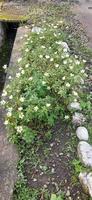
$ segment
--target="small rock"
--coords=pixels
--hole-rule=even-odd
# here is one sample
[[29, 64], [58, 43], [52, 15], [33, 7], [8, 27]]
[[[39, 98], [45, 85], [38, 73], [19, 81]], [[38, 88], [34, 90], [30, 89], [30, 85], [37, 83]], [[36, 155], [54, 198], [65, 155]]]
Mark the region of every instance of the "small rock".
[[81, 140], [83, 140], [87, 141], [89, 137], [88, 132], [86, 128], [82, 126], [81, 126], [77, 128], [76, 133], [77, 137]]
[[73, 102], [68, 105], [68, 109], [70, 110], [74, 109], [72, 110], [81, 110], [80, 104], [77, 102]]
[[55, 171], [55, 169], [53, 167], [51, 170], [51, 173], [54, 173]]
[[67, 43], [65, 42], [61, 42], [61, 46], [69, 51], [70, 51], [70, 50]]
[[68, 198], [70, 196], [70, 192], [71, 191], [67, 190], [66, 195]]
[[80, 141], [82, 142], [79, 142], [77, 150], [78, 151], [78, 155], [82, 163], [86, 166], [92, 167], [92, 146], [86, 142], [84, 141]]
[[38, 180], [35, 178], [32, 180], [35, 182]]
[[42, 32], [42, 28], [38, 27], [33, 27], [31, 31], [34, 33], [41, 33]]
[[82, 172], [84, 173], [80, 173], [79, 176], [80, 182], [84, 190], [84, 192], [88, 194], [92, 197], [92, 173]]
[[72, 118], [72, 122], [75, 126], [82, 125], [86, 120], [86, 119], [82, 113], [75, 112]]
[[67, 43], [65, 42], [59, 41], [55, 42], [63, 47], [62, 48], [66, 49], [67, 51], [71, 51], [70, 50]]

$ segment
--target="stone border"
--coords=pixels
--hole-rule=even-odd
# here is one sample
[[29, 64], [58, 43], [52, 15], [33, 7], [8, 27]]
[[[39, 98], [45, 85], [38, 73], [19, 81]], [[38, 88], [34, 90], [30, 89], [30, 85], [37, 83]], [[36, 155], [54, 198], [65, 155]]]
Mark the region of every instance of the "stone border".
[[[0, 200], [11, 200], [12, 198], [14, 186], [17, 179], [17, 166], [19, 158], [16, 146], [15, 145], [10, 143], [7, 137], [7, 130], [5, 129], [4, 122], [5, 110], [1, 109], [0, 110], [0, 181]], [[18, 70], [17, 60], [21, 55], [21, 51], [25, 42], [25, 38], [26, 36], [30, 31], [31, 30], [27, 27], [19, 27], [17, 31], [17, 32], [13, 48], [10, 61], [9, 67], [7, 73], [5, 85], [4, 90], [6, 87], [12, 80], [15, 76], [15, 75]]]
[[[89, 138], [89, 134], [87, 129], [83, 126], [86, 120], [85, 116], [82, 113], [82, 109], [79, 103], [77, 102], [72, 102], [69, 106], [68, 104], [68, 109], [74, 111], [75, 111], [75, 112], [72, 117], [72, 123], [73, 125], [76, 129], [76, 135], [79, 140], [79, 142], [77, 148], [77, 152], [79, 159], [84, 166], [85, 167], [89, 167], [88, 169], [90, 168], [91, 171], [92, 163], [92, 147], [88, 142]], [[83, 189], [85, 193], [89, 194], [92, 198], [92, 172], [87, 172], [90, 170], [85, 169], [85, 171], [81, 172], [79, 175], [79, 179]]]

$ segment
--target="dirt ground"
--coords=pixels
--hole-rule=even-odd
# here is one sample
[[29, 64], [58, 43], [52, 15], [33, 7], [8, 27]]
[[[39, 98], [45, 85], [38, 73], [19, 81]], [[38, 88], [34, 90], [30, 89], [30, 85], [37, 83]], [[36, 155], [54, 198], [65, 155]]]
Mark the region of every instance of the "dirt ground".
[[[49, 192], [54, 193], [59, 192], [57, 193], [64, 192], [65, 192], [66, 196], [66, 200], [68, 200], [70, 196], [72, 200], [85, 200], [83, 199], [88, 200], [88, 196], [86, 196], [83, 192], [79, 182], [78, 178], [75, 174], [72, 164], [73, 160], [77, 157], [76, 152], [76, 141], [75, 136], [70, 128], [69, 128], [60, 121], [59, 121], [54, 128], [53, 132], [53, 136], [52, 139], [48, 142], [49, 141], [44, 141], [43, 145], [37, 149], [36, 145], [35, 148], [35, 160], [32, 160], [32, 149], [28, 151], [30, 152], [27, 154], [31, 156], [30, 157], [28, 161], [26, 161], [25, 170], [25, 174], [27, 177], [28, 185], [30, 188], [34, 188], [38, 189], [43, 188], [48, 189]], [[69, 192], [69, 197], [68, 195]]]

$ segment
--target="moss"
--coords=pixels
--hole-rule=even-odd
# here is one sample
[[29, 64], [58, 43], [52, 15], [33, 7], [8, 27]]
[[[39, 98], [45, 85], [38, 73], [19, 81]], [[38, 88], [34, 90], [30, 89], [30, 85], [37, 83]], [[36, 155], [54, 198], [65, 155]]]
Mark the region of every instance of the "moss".
[[6, 12], [0, 12], [0, 21], [27, 21], [28, 20], [28, 16], [26, 15], [16, 15], [10, 14]]

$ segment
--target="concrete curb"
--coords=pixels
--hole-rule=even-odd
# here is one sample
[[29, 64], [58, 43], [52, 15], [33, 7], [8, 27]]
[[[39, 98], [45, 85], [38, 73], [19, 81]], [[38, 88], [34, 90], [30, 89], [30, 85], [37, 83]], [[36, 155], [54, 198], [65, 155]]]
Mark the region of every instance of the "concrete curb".
[[[17, 179], [17, 166], [19, 158], [16, 146], [13, 144], [9, 143], [7, 136], [7, 131], [5, 128], [4, 123], [5, 109], [4, 111], [1, 107], [0, 114], [0, 181], [0, 200], [11, 200], [12, 198], [13, 193], [14, 185]], [[17, 62], [18, 58], [21, 57], [21, 50], [22, 50], [25, 39], [24, 35], [29, 33], [31, 29], [23, 27], [19, 27], [17, 32], [13, 48], [11, 56], [10, 63], [7, 74], [6, 79], [4, 90], [11, 80], [7, 79], [10, 75], [13, 79], [18, 69]], [[23, 37], [24, 37], [24, 39], [20, 39]]]

